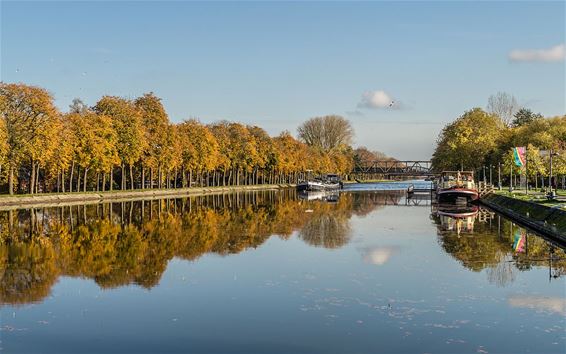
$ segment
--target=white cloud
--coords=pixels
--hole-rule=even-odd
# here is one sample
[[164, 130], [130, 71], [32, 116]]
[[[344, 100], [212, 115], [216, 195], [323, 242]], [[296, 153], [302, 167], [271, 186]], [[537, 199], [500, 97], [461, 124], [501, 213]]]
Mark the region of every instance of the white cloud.
[[566, 44], [560, 44], [550, 48], [544, 49], [520, 49], [512, 50], [509, 54], [509, 58], [511, 61], [522, 62], [554, 62], [563, 61], [566, 57]]
[[361, 100], [358, 104], [358, 108], [380, 109], [381, 108], [399, 108], [400, 104], [388, 93], [382, 90], [375, 91], [368, 91], [363, 93]]

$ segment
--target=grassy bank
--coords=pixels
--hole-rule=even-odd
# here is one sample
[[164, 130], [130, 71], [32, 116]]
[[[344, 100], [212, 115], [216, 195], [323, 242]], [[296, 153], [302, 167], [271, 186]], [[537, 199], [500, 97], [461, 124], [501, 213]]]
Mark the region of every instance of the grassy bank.
[[550, 207], [558, 207], [566, 210], [566, 191], [562, 190], [558, 190], [557, 193], [558, 198], [555, 200], [550, 200], [546, 197], [545, 193], [541, 192], [530, 191], [527, 193], [523, 190], [517, 190], [510, 192], [507, 190], [495, 191], [495, 195], [500, 195], [519, 200], [526, 201]]

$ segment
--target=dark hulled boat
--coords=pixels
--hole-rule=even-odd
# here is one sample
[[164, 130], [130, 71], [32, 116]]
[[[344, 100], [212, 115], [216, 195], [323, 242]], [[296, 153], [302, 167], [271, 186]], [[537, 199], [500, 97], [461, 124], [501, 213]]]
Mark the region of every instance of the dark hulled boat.
[[438, 181], [436, 193], [439, 203], [466, 203], [477, 200], [479, 197], [479, 193], [476, 187], [472, 171], [443, 171]]
[[298, 191], [325, 191], [338, 190], [342, 187], [342, 183], [339, 176], [335, 174], [329, 174], [321, 178], [304, 181], [298, 183], [296, 187]]

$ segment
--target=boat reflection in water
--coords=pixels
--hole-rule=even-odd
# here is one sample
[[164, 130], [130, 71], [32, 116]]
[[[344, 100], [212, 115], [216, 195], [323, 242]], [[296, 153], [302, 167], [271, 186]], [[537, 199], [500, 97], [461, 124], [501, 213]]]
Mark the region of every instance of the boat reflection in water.
[[302, 191], [298, 193], [298, 199], [303, 200], [311, 201], [318, 200], [328, 202], [338, 202], [340, 196], [338, 191]]
[[472, 233], [474, 228], [474, 223], [479, 213], [479, 207], [475, 205], [466, 206], [450, 204], [438, 204], [436, 212], [440, 220], [440, 226], [446, 231], [456, 231], [458, 236], [460, 235], [462, 231], [468, 233]]

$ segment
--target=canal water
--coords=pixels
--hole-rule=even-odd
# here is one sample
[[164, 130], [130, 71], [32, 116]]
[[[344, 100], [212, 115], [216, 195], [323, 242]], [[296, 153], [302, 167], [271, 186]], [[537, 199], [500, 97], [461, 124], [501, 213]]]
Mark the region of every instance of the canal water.
[[560, 353], [566, 352], [565, 303], [566, 254], [562, 248], [485, 209], [438, 209], [425, 194], [407, 200], [401, 191], [366, 190], [357, 186], [334, 196], [298, 196], [293, 190], [267, 191], [109, 204], [82, 205], [0, 212], [0, 351], [16, 353], [351, 353]]

